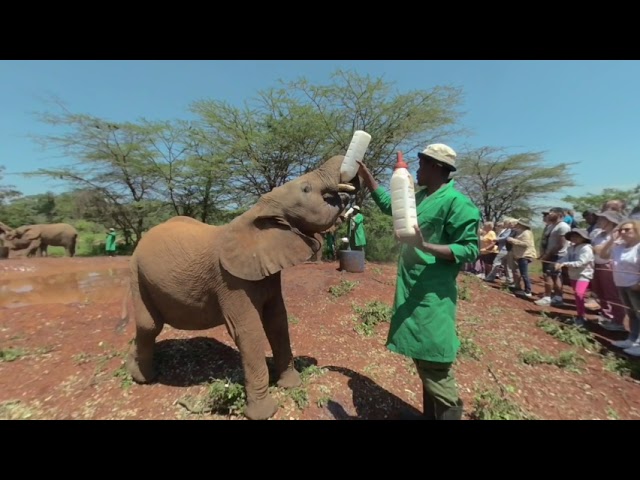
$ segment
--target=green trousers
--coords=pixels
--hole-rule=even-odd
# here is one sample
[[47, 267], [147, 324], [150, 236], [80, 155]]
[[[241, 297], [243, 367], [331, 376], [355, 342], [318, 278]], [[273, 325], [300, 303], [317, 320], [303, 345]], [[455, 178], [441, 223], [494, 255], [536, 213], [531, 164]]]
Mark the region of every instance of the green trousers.
[[423, 384], [423, 389], [424, 417], [432, 419], [460, 419], [462, 414], [462, 402], [459, 396], [457, 383], [452, 370], [452, 363], [444, 363], [427, 361], [414, 359], [415, 364], [420, 378]]

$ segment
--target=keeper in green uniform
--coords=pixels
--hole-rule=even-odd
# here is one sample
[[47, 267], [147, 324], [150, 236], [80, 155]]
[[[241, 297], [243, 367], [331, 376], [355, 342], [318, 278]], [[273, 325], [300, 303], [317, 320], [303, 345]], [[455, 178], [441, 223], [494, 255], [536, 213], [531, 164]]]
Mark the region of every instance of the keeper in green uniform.
[[105, 244], [105, 248], [106, 254], [110, 256], [114, 256], [116, 251], [116, 233], [114, 228], [110, 228], [107, 234]]
[[366, 237], [364, 223], [364, 216], [360, 211], [360, 207], [356, 205], [353, 207], [354, 211], [352, 217], [349, 221], [348, 236], [351, 250], [363, 250], [366, 245]]
[[[454, 181], [448, 177], [455, 169], [456, 152], [444, 144], [432, 144], [419, 154], [419, 168], [416, 175], [418, 185], [426, 187], [415, 194], [418, 219], [415, 237], [398, 239], [402, 242], [397, 270], [397, 279], [393, 311], [387, 342], [388, 350], [413, 358], [423, 385], [423, 416], [417, 416], [406, 413], [403, 419], [458, 420], [462, 419], [463, 405], [452, 370], [460, 344], [456, 331], [457, 277], [463, 263], [475, 261], [479, 252], [478, 232], [481, 219], [480, 211], [467, 196], [456, 190]], [[359, 174], [382, 212], [391, 216], [391, 196], [384, 188], [380, 187], [364, 163], [359, 162]]]

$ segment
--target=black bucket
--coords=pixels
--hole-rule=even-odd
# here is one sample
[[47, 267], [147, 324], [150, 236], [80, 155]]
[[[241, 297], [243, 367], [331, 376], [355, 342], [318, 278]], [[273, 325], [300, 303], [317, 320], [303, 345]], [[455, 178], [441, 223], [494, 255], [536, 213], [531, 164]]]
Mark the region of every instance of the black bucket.
[[364, 272], [365, 266], [365, 255], [364, 251], [356, 250], [339, 250], [339, 261], [340, 269], [352, 273], [360, 273]]

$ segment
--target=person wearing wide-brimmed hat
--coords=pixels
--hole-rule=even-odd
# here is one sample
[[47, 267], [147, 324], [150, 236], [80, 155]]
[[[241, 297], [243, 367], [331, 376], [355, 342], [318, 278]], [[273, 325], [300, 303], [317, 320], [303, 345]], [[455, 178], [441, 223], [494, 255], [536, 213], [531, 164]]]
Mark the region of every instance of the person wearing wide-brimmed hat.
[[596, 220], [595, 229], [590, 233], [591, 242], [594, 252], [594, 259], [595, 269], [591, 285], [592, 290], [598, 298], [598, 302], [600, 306], [599, 323], [605, 329], [611, 331], [626, 331], [624, 320], [627, 311], [621, 306], [623, 302], [615, 285], [611, 265], [611, 260], [602, 258], [600, 254], [604, 246], [611, 238], [615, 228], [624, 218], [619, 212], [612, 210], [594, 213]]
[[571, 285], [574, 291], [577, 316], [574, 321], [575, 325], [584, 326], [586, 321], [585, 294], [593, 277], [594, 269], [594, 255], [589, 234], [585, 229], [578, 228], [574, 228], [565, 234], [565, 238], [571, 243], [567, 249], [566, 254], [559, 258], [555, 266], [556, 271], [567, 266]]
[[[430, 144], [419, 155], [419, 167], [416, 174], [417, 185], [425, 187], [415, 193], [418, 225], [414, 225], [416, 235], [397, 239], [402, 243], [398, 264], [395, 296], [386, 347], [390, 350], [413, 359], [422, 383], [423, 411], [421, 416], [411, 416], [408, 411], [404, 419], [462, 420], [463, 406], [453, 368], [460, 346], [456, 325], [456, 313], [458, 297], [457, 278], [464, 263], [477, 261], [480, 241], [478, 231], [481, 221], [481, 212], [470, 198], [455, 188], [455, 183], [449, 174], [456, 170], [456, 152], [445, 144]], [[372, 198], [383, 213], [391, 216], [391, 194], [378, 184], [364, 162], [359, 162], [359, 177], [372, 194]]]
[[640, 220], [623, 219], [615, 229], [612, 236], [603, 247], [600, 254], [602, 258], [611, 258], [614, 283], [618, 289], [619, 295], [626, 307], [629, 323], [630, 331], [627, 339], [620, 341], [612, 342], [613, 346], [624, 349], [625, 353], [634, 356], [640, 356]]
[[[537, 258], [534, 235], [531, 230], [531, 222], [527, 219], [518, 219], [516, 224], [517, 236], [507, 238], [507, 242], [512, 245], [512, 269], [514, 277], [514, 286], [513, 288], [514, 294], [523, 294], [527, 297], [532, 297], [531, 287], [531, 283], [528, 272], [528, 267], [530, 262]], [[521, 279], [523, 280], [525, 289], [523, 293], [520, 287]]]

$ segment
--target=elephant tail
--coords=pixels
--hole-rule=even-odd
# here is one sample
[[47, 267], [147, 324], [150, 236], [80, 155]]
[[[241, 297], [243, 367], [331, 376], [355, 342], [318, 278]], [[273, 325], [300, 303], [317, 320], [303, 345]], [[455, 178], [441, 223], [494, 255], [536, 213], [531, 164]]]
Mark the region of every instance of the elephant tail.
[[131, 298], [131, 289], [127, 287], [126, 293], [123, 299], [120, 320], [117, 325], [115, 329], [116, 333], [122, 334], [125, 328], [129, 322], [132, 311], [128, 308]]

